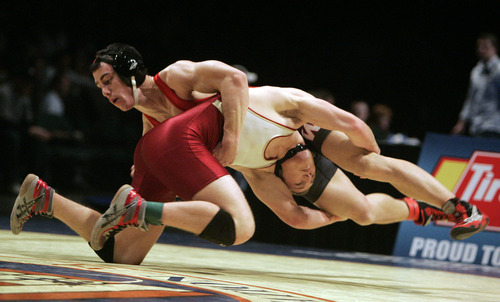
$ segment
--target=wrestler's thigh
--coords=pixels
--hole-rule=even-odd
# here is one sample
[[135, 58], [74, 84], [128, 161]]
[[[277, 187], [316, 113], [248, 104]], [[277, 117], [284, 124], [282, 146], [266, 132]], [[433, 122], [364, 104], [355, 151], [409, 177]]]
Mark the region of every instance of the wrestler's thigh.
[[357, 213], [360, 211], [364, 211], [369, 205], [365, 195], [357, 189], [351, 181], [342, 170], [338, 169], [320, 197], [314, 204], [323, 210], [343, 218], [349, 218], [354, 217], [353, 213]]
[[198, 200], [207, 201], [215, 204], [230, 214], [234, 217], [248, 218], [252, 218], [251, 210], [241, 189], [234, 179], [229, 175], [225, 175], [210, 183], [193, 196], [193, 200]]
[[321, 149], [324, 156], [342, 168], [346, 170], [351, 171], [358, 165], [363, 156], [369, 153], [369, 152], [362, 148], [355, 146], [348, 137], [342, 132], [336, 131], [332, 131], [327, 137], [324, 142]]

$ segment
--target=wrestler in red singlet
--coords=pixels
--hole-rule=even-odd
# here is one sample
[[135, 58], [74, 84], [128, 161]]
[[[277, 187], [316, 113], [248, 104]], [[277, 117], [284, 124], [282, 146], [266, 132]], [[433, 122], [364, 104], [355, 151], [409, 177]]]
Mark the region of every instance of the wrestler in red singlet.
[[157, 75], [154, 79], [156, 84], [162, 91], [167, 98], [179, 108], [186, 111], [161, 123], [159, 123], [150, 117], [146, 116], [152, 122], [155, 127], [146, 133], [140, 140], [136, 147], [134, 158], [135, 172], [132, 185], [137, 192], [146, 200], [159, 201], [172, 201], [172, 192], [184, 200], [191, 200], [196, 193], [213, 181], [229, 173], [212, 154], [213, 149], [222, 140], [223, 126], [224, 121], [222, 113], [212, 103], [220, 98], [219, 94], [198, 101], [188, 101], [180, 99]]

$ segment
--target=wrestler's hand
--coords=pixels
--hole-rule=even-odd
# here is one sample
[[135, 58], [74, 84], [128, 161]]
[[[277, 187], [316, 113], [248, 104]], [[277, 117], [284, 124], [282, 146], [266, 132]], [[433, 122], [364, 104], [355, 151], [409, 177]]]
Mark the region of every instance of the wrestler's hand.
[[133, 179], [135, 172], [135, 165], [132, 165], [131, 167], [131, 171], [130, 175]]
[[223, 139], [221, 143], [220, 143], [214, 148], [213, 152], [213, 156], [220, 162], [222, 166], [227, 166], [231, 165], [234, 161], [236, 157], [237, 153], [237, 144], [231, 143]]

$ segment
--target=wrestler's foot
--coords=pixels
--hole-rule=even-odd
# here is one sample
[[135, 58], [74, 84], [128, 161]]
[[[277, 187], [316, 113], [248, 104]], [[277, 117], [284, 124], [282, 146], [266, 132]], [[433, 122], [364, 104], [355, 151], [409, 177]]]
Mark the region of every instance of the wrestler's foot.
[[489, 217], [485, 214], [481, 213], [477, 207], [465, 201], [454, 198], [448, 201], [443, 207], [443, 211], [452, 215], [456, 217], [456, 225], [451, 229], [450, 234], [451, 238], [455, 240], [462, 240], [482, 231], [485, 229], [489, 222]]
[[22, 184], [11, 213], [10, 222], [11, 230], [13, 234], [18, 234], [21, 232], [23, 224], [34, 215], [40, 214], [49, 218], [53, 218], [53, 198], [54, 190], [37, 176], [33, 174], [29, 174], [24, 180]]
[[94, 226], [91, 235], [90, 245], [95, 250], [99, 250], [103, 248], [104, 244], [108, 239], [124, 229], [128, 227], [136, 227], [144, 231], [148, 231], [148, 225], [145, 220], [146, 201], [141, 196], [135, 192], [131, 186], [127, 185], [123, 185], [117, 192], [111, 202], [110, 207], [98, 220]]
[[418, 201], [414, 200], [413, 198], [405, 197], [404, 200], [407, 204], [410, 209], [410, 212], [415, 211], [417, 214], [417, 218], [413, 220], [416, 225], [420, 225], [425, 226], [429, 224], [433, 221], [449, 221], [456, 222], [455, 216], [450, 214], [446, 214], [440, 209], [431, 205]]

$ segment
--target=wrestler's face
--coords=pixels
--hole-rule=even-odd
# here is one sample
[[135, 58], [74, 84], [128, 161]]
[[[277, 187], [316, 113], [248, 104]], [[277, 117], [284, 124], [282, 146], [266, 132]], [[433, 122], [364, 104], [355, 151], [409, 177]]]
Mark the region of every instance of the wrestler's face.
[[134, 107], [134, 101], [132, 92], [132, 88], [126, 85], [120, 78], [116, 73], [111, 65], [103, 62], [101, 62], [99, 68], [94, 71], [93, 75], [96, 85], [100, 88], [103, 95], [105, 97], [116, 107], [123, 111], [128, 111]]
[[296, 155], [282, 163], [282, 178], [285, 183], [292, 192], [293, 193], [302, 193], [307, 191], [311, 187], [314, 180], [315, 175], [316, 171], [315, 170], [314, 159], [310, 150], [305, 150], [297, 153]]

